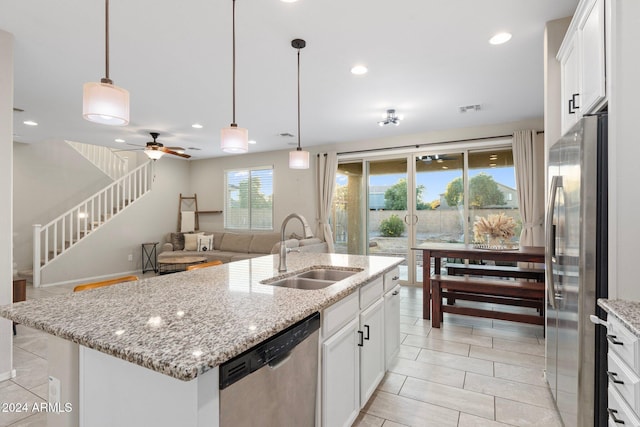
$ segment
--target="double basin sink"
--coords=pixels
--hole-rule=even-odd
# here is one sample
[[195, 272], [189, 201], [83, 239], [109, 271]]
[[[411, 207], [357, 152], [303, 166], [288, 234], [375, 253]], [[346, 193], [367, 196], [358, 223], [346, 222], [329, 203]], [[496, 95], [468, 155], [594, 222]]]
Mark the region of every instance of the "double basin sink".
[[325, 288], [362, 271], [362, 269], [348, 269], [315, 268], [284, 278], [276, 280], [268, 279], [261, 282], [263, 284], [274, 286], [308, 290], [316, 290]]

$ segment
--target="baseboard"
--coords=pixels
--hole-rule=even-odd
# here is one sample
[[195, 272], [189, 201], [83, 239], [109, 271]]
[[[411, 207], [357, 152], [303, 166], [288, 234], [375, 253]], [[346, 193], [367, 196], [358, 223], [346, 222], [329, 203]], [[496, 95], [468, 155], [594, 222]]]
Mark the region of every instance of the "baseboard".
[[41, 283], [39, 288], [43, 288], [62, 285], [77, 284], [106, 280], [122, 276], [133, 275], [133, 274], [141, 276], [142, 275], [141, 270], [133, 270], [129, 271], [122, 272], [105, 275], [95, 276], [83, 278], [44, 284]]
[[0, 382], [3, 381], [11, 379], [16, 377], [16, 371], [15, 369], [11, 369], [13, 370], [1, 373], [0, 374]]

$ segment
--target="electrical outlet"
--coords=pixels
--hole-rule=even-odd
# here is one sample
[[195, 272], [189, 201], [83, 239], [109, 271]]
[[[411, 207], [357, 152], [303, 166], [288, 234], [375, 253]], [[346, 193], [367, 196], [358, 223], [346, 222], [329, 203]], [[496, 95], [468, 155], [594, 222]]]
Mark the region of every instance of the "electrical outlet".
[[48, 378], [48, 387], [49, 385], [48, 394], [48, 400], [49, 404], [55, 405], [60, 403], [60, 380], [54, 377], [50, 376]]
[[134, 255], [130, 254], [128, 256], [128, 261], [133, 261], [133, 256]]

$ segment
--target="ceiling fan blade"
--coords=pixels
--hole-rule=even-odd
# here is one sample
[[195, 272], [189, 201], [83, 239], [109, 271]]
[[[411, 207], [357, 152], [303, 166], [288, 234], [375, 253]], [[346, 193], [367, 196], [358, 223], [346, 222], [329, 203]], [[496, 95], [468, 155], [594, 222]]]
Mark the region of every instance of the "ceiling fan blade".
[[158, 147], [157, 150], [165, 152], [165, 153], [174, 155], [179, 156], [185, 158], [189, 158], [192, 156], [185, 154], [179, 153], [171, 150], [165, 147]]
[[126, 145], [140, 147], [144, 148], [145, 146], [143, 145], [130, 143], [126, 143]]

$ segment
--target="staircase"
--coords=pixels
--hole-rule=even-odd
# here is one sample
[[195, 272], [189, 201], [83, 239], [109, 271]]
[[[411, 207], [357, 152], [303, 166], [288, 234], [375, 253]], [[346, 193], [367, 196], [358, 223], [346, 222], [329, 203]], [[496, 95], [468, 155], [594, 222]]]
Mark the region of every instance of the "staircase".
[[40, 286], [41, 273], [44, 268], [67, 252], [91, 233], [95, 231], [149, 192], [152, 185], [152, 162], [148, 161], [115, 181], [42, 227], [39, 223], [34, 225], [33, 283], [34, 287]]
[[64, 141], [70, 146], [92, 163], [113, 180], [118, 180], [128, 173], [128, 161], [126, 158], [122, 157], [109, 148], [102, 146], [88, 144], [71, 141]]

